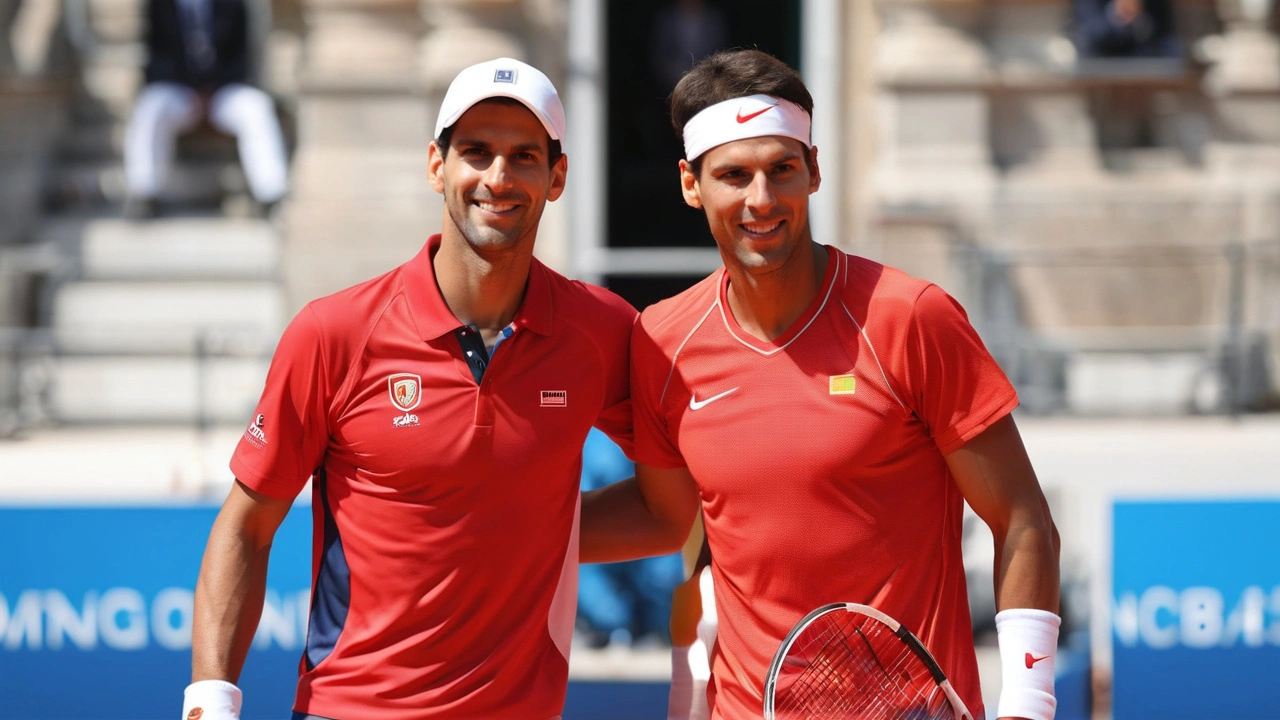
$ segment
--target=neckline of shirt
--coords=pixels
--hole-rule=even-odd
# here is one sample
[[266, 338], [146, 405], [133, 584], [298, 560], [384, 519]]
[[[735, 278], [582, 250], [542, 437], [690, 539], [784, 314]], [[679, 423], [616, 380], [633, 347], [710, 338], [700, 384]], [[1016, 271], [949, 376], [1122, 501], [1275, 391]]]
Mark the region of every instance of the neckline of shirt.
[[764, 355], [771, 355], [783, 350], [802, 335], [821, 313], [829, 300], [840, 273], [840, 267], [844, 261], [842, 254], [832, 246], [820, 245], [828, 252], [828, 263], [821, 285], [810, 304], [802, 314], [781, 334], [772, 340], [766, 341], [755, 337], [742, 328], [730, 310], [727, 296], [729, 277], [727, 270], [722, 269], [718, 287], [716, 303], [719, 307], [722, 321], [728, 333], [745, 346]]

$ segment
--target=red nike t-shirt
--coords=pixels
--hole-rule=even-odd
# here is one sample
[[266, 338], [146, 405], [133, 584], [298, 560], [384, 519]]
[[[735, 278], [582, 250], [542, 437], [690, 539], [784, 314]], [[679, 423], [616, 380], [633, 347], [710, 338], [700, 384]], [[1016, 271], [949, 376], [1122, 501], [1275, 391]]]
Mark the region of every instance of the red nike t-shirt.
[[462, 327], [439, 295], [431, 259], [441, 239], [436, 235], [413, 260], [383, 276], [311, 303], [300, 312], [283, 334], [253, 419], [230, 463], [235, 476], [250, 488], [274, 498], [292, 499], [314, 474], [314, 550], [312, 604], [295, 710], [340, 720], [545, 719], [560, 715], [565, 697], [569, 648], [576, 610], [577, 544], [581, 451], [590, 426], [598, 426], [629, 451], [632, 443], [627, 350], [636, 310], [606, 290], [566, 279], [535, 260], [512, 335], [498, 345], [478, 385], [454, 331]]
[[709, 692], [715, 718], [726, 720], [761, 716], [766, 669], [787, 631], [810, 610], [831, 602], [858, 602], [879, 608], [913, 631], [933, 653], [972, 713], [983, 716], [961, 553], [963, 501], [943, 458], [1011, 411], [1018, 404], [1015, 391], [979, 339], [959, 305], [938, 287], [888, 267], [826, 247], [830, 257], [822, 287], [809, 308], [783, 335], [768, 343], [749, 335], [735, 322], [725, 299], [728, 277], [722, 269], [684, 293], [646, 309], [632, 339], [632, 363], [637, 461], [657, 467], [687, 467], [698, 484], [712, 557], [719, 627]]

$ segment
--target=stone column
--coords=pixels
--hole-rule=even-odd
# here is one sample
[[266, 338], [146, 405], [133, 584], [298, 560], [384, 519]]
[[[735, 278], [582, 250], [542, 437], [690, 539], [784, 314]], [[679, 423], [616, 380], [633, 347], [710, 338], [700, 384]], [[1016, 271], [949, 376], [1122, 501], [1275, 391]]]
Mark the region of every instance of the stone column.
[[992, 111], [992, 150], [997, 162], [1024, 176], [1029, 173], [1059, 175], [1096, 172], [1100, 166], [1097, 139], [1084, 88], [1073, 80], [1076, 57], [1075, 46], [1064, 33], [1070, 22], [1068, 3], [999, 3], [991, 8], [990, 40], [996, 77]]
[[285, 210], [284, 278], [290, 313], [315, 298], [379, 274], [412, 257], [429, 234], [439, 229], [439, 201], [425, 180], [427, 149], [434, 117], [426, 97], [419, 59], [419, 44], [426, 28], [417, 0], [301, 0], [305, 35], [298, 76], [298, 145], [293, 164], [291, 197]]
[[985, 224], [996, 181], [989, 143], [990, 87], [993, 71], [987, 50], [979, 36], [988, 12], [987, 0], [875, 0], [882, 27], [875, 58], [879, 118], [873, 218], [868, 253], [877, 259], [939, 283], [964, 303], [970, 294], [966, 279], [957, 274], [956, 249]]
[[823, 175], [829, 172], [828, 163], [836, 162], [844, 167], [845, 191], [838, 227], [846, 229], [840, 243], [853, 243], [846, 248], [861, 254], [874, 247], [873, 225], [877, 192], [877, 171], [879, 136], [877, 104], [879, 93], [876, 57], [877, 38], [880, 31], [880, 20], [876, 8], [868, 3], [851, 3], [846, 9], [842, 31], [847, 43], [843, 64], [842, 99], [845, 104], [842, 112], [844, 141], [840, 147], [841, 155], [819, 154]]
[[1208, 79], [1208, 88], [1216, 95], [1219, 114], [1228, 127], [1228, 132], [1237, 138], [1257, 142], [1280, 143], [1280, 39], [1271, 29], [1275, 9], [1274, 0], [1217, 0], [1216, 7], [1225, 29], [1217, 53], [1217, 61]]
[[[43, 65], [23, 68], [16, 63], [10, 42], [20, 4], [15, 0], [0, 0], [0, 440], [18, 429], [21, 413], [19, 350], [24, 339], [19, 332], [31, 324], [37, 312], [32, 303], [42, 272], [41, 262], [31, 263], [37, 257], [26, 243], [34, 237], [41, 215], [41, 196], [54, 155], [53, 150], [68, 125], [71, 84], [68, 78]], [[56, 13], [57, 8], [28, 2], [27, 12]], [[39, 30], [51, 31], [51, 26], [44, 25]]]
[[0, 0], [0, 76], [13, 72], [17, 68], [14, 60], [11, 41], [13, 23], [19, 8], [18, 0]]
[[[566, 93], [567, 44], [565, 35], [567, 3], [544, 0], [423, 0], [423, 11], [432, 29], [422, 40], [421, 67], [431, 110], [432, 130], [437, 110], [448, 85], [458, 71], [472, 64], [499, 57], [511, 57], [529, 63], [546, 73], [558, 89], [566, 106], [571, 103]], [[548, 204], [540, 222], [535, 252], [541, 260], [564, 273], [569, 266], [568, 219], [571, 193], [566, 193], [559, 201]], [[569, 157], [568, 183], [574, 183], [574, 157]], [[566, 132], [575, 132], [571, 125]]]
[[1216, 0], [1216, 10], [1225, 30], [1215, 51], [1216, 61], [1206, 84], [1222, 126], [1219, 132], [1222, 141], [1214, 144], [1205, 160], [1217, 183], [1241, 194], [1243, 214], [1240, 233], [1246, 247], [1244, 318], [1246, 333], [1263, 342], [1266, 361], [1249, 363], [1249, 336], [1240, 351], [1246, 389], [1254, 366], [1266, 364], [1270, 380], [1269, 397], [1274, 404], [1280, 396], [1280, 310], [1280, 263], [1274, 242], [1280, 237], [1280, 39], [1274, 30], [1277, 10], [1274, 0]]
[[892, 203], [951, 203], [985, 195], [993, 179], [989, 147], [987, 87], [992, 75], [986, 49], [976, 35], [986, 9], [984, 0], [876, 0], [883, 27], [877, 51], [877, 75], [880, 88], [880, 197]]
[[466, 66], [492, 58], [507, 56], [533, 63], [529, 55], [530, 44], [524, 36], [528, 28], [522, 0], [423, 0], [424, 12], [433, 27], [422, 42], [422, 66], [431, 93], [439, 100], [456, 73]]

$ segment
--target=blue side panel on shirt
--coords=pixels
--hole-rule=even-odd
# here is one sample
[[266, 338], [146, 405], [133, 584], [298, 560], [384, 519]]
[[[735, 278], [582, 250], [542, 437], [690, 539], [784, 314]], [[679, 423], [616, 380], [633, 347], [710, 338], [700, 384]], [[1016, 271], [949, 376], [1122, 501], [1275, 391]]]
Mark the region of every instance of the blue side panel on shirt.
[[332, 652], [337, 643], [347, 618], [350, 600], [350, 573], [336, 523], [329, 507], [327, 493], [327, 480], [322, 470], [314, 480], [319, 486], [317, 494], [318, 508], [323, 517], [323, 536], [322, 556], [313, 594], [305, 654], [307, 671], [312, 670]]

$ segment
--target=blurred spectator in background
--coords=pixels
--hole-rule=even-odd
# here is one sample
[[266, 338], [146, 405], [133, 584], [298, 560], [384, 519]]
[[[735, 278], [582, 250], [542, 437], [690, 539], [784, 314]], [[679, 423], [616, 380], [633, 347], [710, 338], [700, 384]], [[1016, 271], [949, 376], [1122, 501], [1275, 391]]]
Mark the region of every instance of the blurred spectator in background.
[[125, 171], [128, 196], [125, 215], [136, 219], [154, 216], [156, 199], [169, 167], [176, 135], [194, 129], [205, 118], [218, 129], [236, 137], [240, 157], [259, 216], [266, 216], [287, 192], [287, 168], [282, 135], [271, 97], [249, 84], [249, 27], [245, 0], [147, 0], [146, 44], [148, 55], [143, 88], [135, 105], [125, 138]]
[[1181, 49], [1174, 32], [1174, 9], [1170, 0], [1072, 0], [1077, 44], [1080, 54], [1086, 57], [1180, 57]]
[[[685, 573], [681, 554], [669, 555], [619, 563], [580, 565], [578, 615], [588, 645], [598, 648], [611, 644], [628, 645], [646, 638], [669, 644], [669, 623], [673, 589], [684, 580]], [[592, 427], [584, 446], [581, 485], [582, 491], [593, 490], [634, 475], [634, 465], [608, 436]]]
[[672, 90], [684, 73], [690, 69], [695, 62], [722, 48], [726, 35], [724, 19], [719, 10], [708, 6], [701, 0], [679, 0], [673, 4], [659, 9], [655, 16], [650, 54], [653, 77], [664, 97]]

